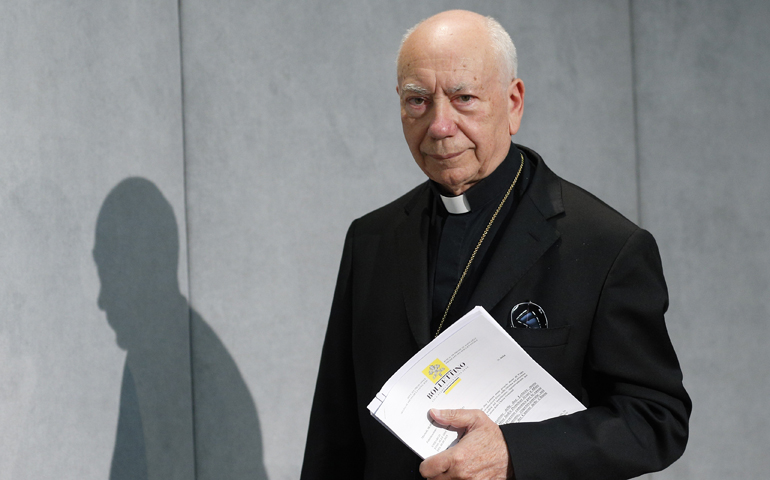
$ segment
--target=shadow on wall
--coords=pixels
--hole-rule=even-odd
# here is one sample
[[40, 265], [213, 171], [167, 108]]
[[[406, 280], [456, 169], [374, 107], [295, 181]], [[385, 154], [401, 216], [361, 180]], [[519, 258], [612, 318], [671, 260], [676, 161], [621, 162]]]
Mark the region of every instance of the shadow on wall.
[[94, 255], [101, 284], [98, 302], [115, 334], [118, 346], [127, 352], [123, 376], [116, 438], [109, 480], [226, 479], [268, 479], [264, 467], [260, 426], [254, 401], [233, 359], [212, 329], [189, 305], [179, 289], [177, 278], [179, 243], [176, 220], [171, 206], [154, 184], [144, 178], [128, 178], [119, 183], [107, 196], [98, 215]]

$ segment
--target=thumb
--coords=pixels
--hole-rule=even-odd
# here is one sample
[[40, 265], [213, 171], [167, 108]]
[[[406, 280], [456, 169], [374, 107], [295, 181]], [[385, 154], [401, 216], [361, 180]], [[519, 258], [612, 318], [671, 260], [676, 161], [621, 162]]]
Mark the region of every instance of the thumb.
[[430, 414], [434, 421], [443, 426], [447, 426], [461, 429], [470, 427], [475, 424], [478, 418], [478, 411], [461, 409], [446, 409], [442, 410], [436, 409], [430, 409]]

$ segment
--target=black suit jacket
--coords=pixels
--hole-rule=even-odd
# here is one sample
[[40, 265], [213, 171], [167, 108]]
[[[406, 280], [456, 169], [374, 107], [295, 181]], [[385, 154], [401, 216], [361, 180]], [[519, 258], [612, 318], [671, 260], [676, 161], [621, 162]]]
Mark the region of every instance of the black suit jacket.
[[[664, 468], [681, 455], [686, 443], [691, 403], [682, 385], [681, 371], [663, 321], [668, 299], [657, 247], [652, 236], [588, 193], [554, 175], [534, 151], [519, 147], [537, 166], [531, 183], [512, 215], [493, 240], [497, 243], [467, 305], [482, 305], [531, 356], [589, 408], [582, 412], [537, 423], [501, 425], [518, 479], [621, 479]], [[429, 341], [429, 307], [427, 255], [430, 197], [429, 185], [423, 184], [391, 203], [353, 222], [348, 232], [323, 351], [310, 422], [302, 478], [364, 478], [369, 479], [418, 478], [419, 458], [368, 414], [366, 407], [389, 377]], [[549, 318], [548, 330], [511, 329], [508, 324], [511, 308], [526, 300], [541, 305]]]

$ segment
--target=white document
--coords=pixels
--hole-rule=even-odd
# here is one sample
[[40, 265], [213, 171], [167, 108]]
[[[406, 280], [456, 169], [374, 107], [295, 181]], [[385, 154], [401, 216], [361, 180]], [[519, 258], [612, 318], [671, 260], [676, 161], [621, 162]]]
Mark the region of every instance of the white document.
[[424, 459], [448, 448], [459, 441], [459, 432], [435, 424], [429, 416], [429, 409], [481, 409], [498, 425], [520, 422], [535, 422], [584, 410], [584, 406], [526, 353], [482, 307], [477, 306], [421, 350], [397, 371], [384, 385], [368, 407], [370, 413], [403, 442]]

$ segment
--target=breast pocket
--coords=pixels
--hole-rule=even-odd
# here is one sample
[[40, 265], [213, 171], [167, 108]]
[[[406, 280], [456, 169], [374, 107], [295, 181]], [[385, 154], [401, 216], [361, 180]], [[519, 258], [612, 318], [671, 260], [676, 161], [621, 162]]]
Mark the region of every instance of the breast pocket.
[[566, 346], [569, 340], [570, 325], [544, 329], [531, 329], [506, 327], [505, 329], [509, 334], [534, 360], [564, 385], [565, 376], [568, 369], [565, 363], [565, 356]]
[[570, 324], [558, 327], [538, 329], [518, 328], [507, 327], [506, 330], [515, 341], [524, 348], [545, 348], [562, 346], [568, 344]]

